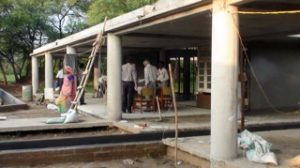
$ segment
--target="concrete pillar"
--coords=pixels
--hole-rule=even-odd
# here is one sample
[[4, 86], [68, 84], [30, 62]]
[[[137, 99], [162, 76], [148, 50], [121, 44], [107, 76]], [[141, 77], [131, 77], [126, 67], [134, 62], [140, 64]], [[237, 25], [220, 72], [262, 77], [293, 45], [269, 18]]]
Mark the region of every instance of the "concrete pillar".
[[94, 63], [94, 72], [93, 83], [94, 93], [94, 97], [97, 97], [98, 88], [99, 84], [98, 80], [100, 77], [100, 58], [101, 57], [97, 56]]
[[53, 58], [51, 54], [52, 53], [47, 52], [46, 54], [45, 52], [45, 99], [53, 99]]
[[52, 53], [47, 52], [46, 54], [45, 52], [45, 88], [53, 88], [53, 58], [51, 54]]
[[189, 100], [191, 95], [190, 94], [190, 57], [188, 56], [184, 56], [184, 72], [183, 72], [184, 74], [183, 79], [184, 77], [183, 82], [183, 86], [184, 100]]
[[68, 66], [72, 67], [75, 75], [77, 74], [78, 67], [77, 66], [77, 54], [76, 49], [70, 46], [67, 46], [66, 49], [66, 54], [64, 58], [64, 66], [68, 65]]
[[[237, 32], [238, 28], [238, 23], [237, 8], [232, 6], [226, 5], [226, 0], [213, 0], [213, 7], [212, 30], [212, 79], [211, 102], [211, 156], [212, 164], [219, 160], [226, 160], [235, 158], [237, 155], [237, 125], [236, 116], [238, 104], [237, 102], [238, 64], [238, 36]], [[215, 165], [211, 165], [211, 167], [219, 167]]]
[[39, 74], [38, 59], [38, 58], [33, 56], [31, 57], [32, 65], [31, 63], [32, 69], [32, 87], [33, 95], [36, 95], [38, 90], [39, 84]]
[[121, 83], [121, 66], [122, 54], [121, 39], [120, 37], [110, 33], [107, 36], [107, 105], [108, 119], [116, 121], [122, 119], [121, 98], [122, 94]]
[[76, 54], [76, 49], [70, 46], [66, 46], [66, 53], [69, 54]]

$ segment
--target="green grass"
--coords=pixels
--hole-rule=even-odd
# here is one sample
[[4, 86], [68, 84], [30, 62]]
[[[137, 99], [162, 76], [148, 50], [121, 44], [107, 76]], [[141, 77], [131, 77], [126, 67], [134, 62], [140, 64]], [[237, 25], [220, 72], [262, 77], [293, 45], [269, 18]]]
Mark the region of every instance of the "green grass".
[[[8, 83], [15, 83], [15, 78], [13, 74], [7, 74], [7, 77], [6, 75]], [[3, 74], [1, 72], [0, 77], [0, 81], [3, 82], [4, 82]]]

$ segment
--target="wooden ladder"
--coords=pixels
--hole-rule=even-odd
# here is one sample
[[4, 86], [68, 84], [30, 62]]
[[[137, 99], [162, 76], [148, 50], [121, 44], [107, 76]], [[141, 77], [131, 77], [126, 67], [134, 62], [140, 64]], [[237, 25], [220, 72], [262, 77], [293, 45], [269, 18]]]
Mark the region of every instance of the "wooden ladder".
[[90, 56], [88, 57], [88, 61], [85, 70], [82, 74], [82, 77], [79, 85], [77, 88], [76, 96], [75, 97], [71, 104], [70, 109], [75, 110], [77, 110], [78, 105], [80, 101], [81, 96], [82, 96], [86, 86], [89, 76], [90, 73], [94, 64], [97, 52], [98, 50], [100, 54], [101, 53], [101, 49], [103, 44], [105, 40], [105, 38], [103, 37], [105, 29], [107, 18], [105, 18], [102, 30], [98, 33], [94, 43], [93, 42], [93, 47]]

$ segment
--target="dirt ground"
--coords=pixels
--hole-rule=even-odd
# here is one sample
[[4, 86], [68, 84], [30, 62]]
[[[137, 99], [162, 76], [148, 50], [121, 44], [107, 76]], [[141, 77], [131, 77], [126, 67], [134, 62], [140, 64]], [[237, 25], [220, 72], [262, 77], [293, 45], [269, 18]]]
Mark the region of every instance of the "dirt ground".
[[[174, 168], [174, 161], [173, 159], [166, 156], [158, 158], [156, 158], [147, 157], [131, 159], [116, 160], [97, 162], [76, 163], [65, 163], [61, 164], [45, 165], [36, 166], [36, 168], [38, 167], [49, 168]], [[180, 162], [180, 165], [177, 167], [184, 168], [197, 168], [187, 163]]]
[[0, 82], [0, 88], [1, 88], [5, 90], [10, 93], [19, 98], [22, 97], [22, 86], [25, 84], [12, 84], [4, 85], [4, 83]]

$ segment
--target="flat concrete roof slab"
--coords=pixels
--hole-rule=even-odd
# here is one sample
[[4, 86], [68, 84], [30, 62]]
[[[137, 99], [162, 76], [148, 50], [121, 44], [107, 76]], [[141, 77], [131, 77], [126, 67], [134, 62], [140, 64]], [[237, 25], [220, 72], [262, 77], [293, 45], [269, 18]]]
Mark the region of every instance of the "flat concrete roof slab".
[[46, 124], [46, 120], [50, 118], [43, 117], [26, 119], [25, 118], [19, 119], [9, 119], [2, 121], [0, 121], [0, 133], [16, 132], [27, 131], [37, 131], [54, 130], [75, 129], [85, 128], [102, 127], [110, 126], [113, 124], [110, 122], [105, 120], [92, 118], [93, 117], [81, 116], [80, 118], [81, 122], [77, 123], [63, 124]]

